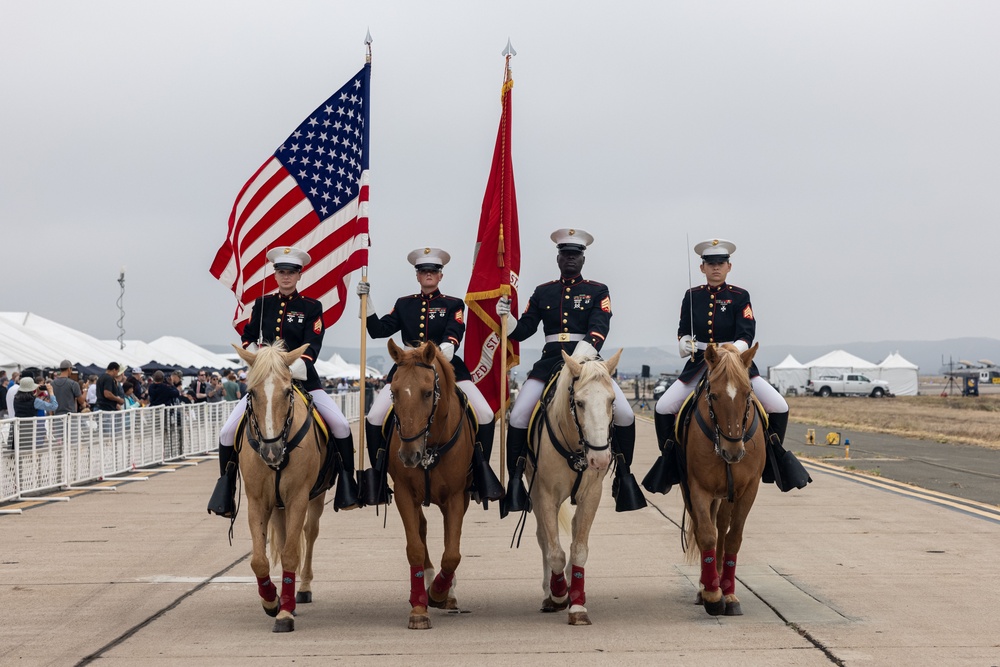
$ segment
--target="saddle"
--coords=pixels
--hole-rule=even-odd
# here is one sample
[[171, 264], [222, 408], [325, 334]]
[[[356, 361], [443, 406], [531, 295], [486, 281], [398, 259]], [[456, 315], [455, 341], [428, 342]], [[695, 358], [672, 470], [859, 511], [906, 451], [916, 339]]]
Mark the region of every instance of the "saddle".
[[[294, 391], [299, 400], [307, 406], [307, 419], [287, 443], [285, 455], [275, 470], [275, 492], [276, 508], [283, 509], [284, 505], [279, 492], [279, 485], [281, 473], [288, 464], [288, 454], [300, 444], [311, 428], [317, 431], [318, 441], [327, 443], [326, 455], [319, 471], [317, 480], [310, 491], [309, 498], [311, 500], [332, 487], [335, 476], [337, 460], [335, 448], [329, 444], [330, 436], [329, 430], [318, 410], [313, 405], [312, 397], [297, 383], [293, 382]], [[242, 416], [237, 427], [234, 441], [238, 453], [247, 427], [250, 410], [246, 410]], [[252, 438], [247, 438], [252, 448], [260, 454], [255, 444], [260, 445]]]

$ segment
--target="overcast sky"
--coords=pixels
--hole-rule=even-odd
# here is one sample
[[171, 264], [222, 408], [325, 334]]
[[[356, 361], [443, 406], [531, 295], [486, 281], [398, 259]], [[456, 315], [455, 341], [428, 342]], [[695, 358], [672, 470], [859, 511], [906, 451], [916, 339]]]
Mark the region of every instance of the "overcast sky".
[[[522, 299], [537, 284], [558, 277], [550, 233], [558, 227], [581, 227], [595, 235], [583, 276], [609, 284], [614, 314], [608, 346], [673, 345], [691, 260], [695, 283], [701, 277], [690, 244], [717, 236], [737, 243], [730, 281], [751, 291], [762, 346], [1000, 335], [1000, 308], [996, 298], [1000, 171], [1000, 3], [959, 1], [593, 2], [317, 2], [295, 1], [167, 2], [36, 0], [0, 3], [2, 83], [0, 173], [0, 311], [32, 311], [108, 340], [117, 337], [119, 269], [126, 266], [125, 338], [150, 340], [169, 333], [206, 345], [237, 341], [230, 324], [235, 298], [208, 273], [240, 187], [298, 123], [363, 65], [365, 30], [373, 34], [370, 282], [378, 314], [418, 286], [405, 254], [418, 246], [440, 246], [452, 253], [442, 291], [464, 297], [500, 111], [501, 53], [509, 37], [514, 45], [513, 154], [522, 244]], [[326, 335], [326, 346], [357, 346], [360, 332], [354, 296], [347, 313]]]

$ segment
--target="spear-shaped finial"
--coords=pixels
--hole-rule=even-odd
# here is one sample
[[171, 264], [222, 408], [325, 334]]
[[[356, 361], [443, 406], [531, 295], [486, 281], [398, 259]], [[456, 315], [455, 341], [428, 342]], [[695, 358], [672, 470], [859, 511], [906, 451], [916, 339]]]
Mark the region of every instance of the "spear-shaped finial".
[[517, 54], [513, 48], [509, 37], [507, 44], [505, 48], [500, 55], [507, 56], [516, 56]]
[[366, 46], [367, 51], [366, 58], [366, 63], [371, 63], [371, 45], [373, 41], [370, 32], [370, 27], [366, 31], [366, 37], [364, 43]]

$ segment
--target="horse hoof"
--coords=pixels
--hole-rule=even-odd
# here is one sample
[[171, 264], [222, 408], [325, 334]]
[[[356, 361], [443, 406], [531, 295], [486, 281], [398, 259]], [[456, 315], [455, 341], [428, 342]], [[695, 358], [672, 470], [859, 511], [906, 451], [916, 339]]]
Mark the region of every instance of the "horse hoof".
[[410, 614], [408, 628], [416, 630], [424, 630], [433, 628], [429, 617], [427, 614]]
[[742, 616], [743, 614], [739, 600], [735, 600], [730, 602], [726, 602], [724, 615], [729, 616]]
[[440, 601], [434, 599], [430, 594], [428, 597], [428, 606], [435, 608], [449, 610], [456, 610], [458, 607], [456, 598], [448, 597]]
[[278, 618], [275, 622], [272, 632], [277, 633], [294, 632], [294, 618], [290, 616], [282, 618]]
[[276, 617], [279, 611], [280, 607], [279, 603], [277, 599], [276, 599], [269, 604], [273, 604], [273, 607], [269, 607], [267, 602], [262, 600], [262, 606], [266, 614], [270, 617]]
[[543, 600], [540, 611], [544, 613], [550, 613], [565, 610], [568, 606], [568, 597], [561, 602], [554, 601], [551, 596], [550, 596]]
[[296, 593], [296, 603], [312, 603], [312, 595], [311, 591], [300, 591]]
[[592, 623], [587, 612], [585, 611], [581, 611], [577, 612], [570, 612], [568, 616], [568, 624], [574, 626], [587, 625], [591, 625]]
[[712, 616], [724, 615], [726, 607], [725, 599], [720, 597], [720, 599], [714, 602], [705, 600], [704, 607], [707, 613]]

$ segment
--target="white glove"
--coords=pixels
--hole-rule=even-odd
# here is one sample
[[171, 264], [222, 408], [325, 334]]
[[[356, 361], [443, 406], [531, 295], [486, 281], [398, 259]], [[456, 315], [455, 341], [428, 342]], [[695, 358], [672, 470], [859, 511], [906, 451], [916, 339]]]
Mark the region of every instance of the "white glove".
[[599, 354], [596, 348], [590, 343], [588, 341], [582, 340], [577, 343], [571, 356], [577, 359], [598, 358]]
[[258, 347], [256, 343], [251, 342], [245, 349], [248, 351], [253, 353], [257, 353], [258, 349]]
[[689, 334], [679, 338], [679, 354], [681, 358], [689, 356], [693, 356], [696, 350], [696, 343]]
[[361, 281], [357, 283], [356, 290], [357, 296], [361, 297], [370, 293], [370, 283], [365, 281]]
[[442, 353], [449, 362], [451, 362], [454, 355], [455, 349], [454, 343], [446, 342], [441, 344], [439, 348]]
[[307, 379], [307, 368], [304, 360], [301, 357], [294, 361], [289, 367], [293, 379], [304, 381]]
[[509, 297], [505, 296], [502, 296], [498, 298], [496, 305], [496, 312], [498, 316], [510, 315], [511, 310], [511, 301]]
[[749, 349], [749, 345], [745, 341], [741, 340], [736, 340], [733, 344], [739, 351], [741, 353], [745, 352]]

